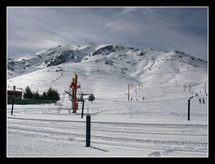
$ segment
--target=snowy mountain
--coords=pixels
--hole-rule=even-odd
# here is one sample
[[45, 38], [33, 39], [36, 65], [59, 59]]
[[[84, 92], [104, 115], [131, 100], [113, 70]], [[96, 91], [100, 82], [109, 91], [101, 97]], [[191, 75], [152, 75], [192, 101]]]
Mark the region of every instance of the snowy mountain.
[[179, 51], [173, 51], [169, 52], [165, 51], [158, 51], [150, 49], [138, 49], [130, 47], [126, 47], [121, 45], [89, 43], [85, 45], [71, 46], [72, 45], [59, 46], [38, 52], [28, 57], [22, 57], [14, 59], [8, 58], [8, 86], [16, 85], [17, 87], [25, 89], [26, 86], [30, 86], [33, 90], [37, 90], [42, 93], [44, 91], [50, 86], [56, 89], [62, 94], [67, 90], [72, 78], [73, 73], [77, 73], [79, 77], [78, 81], [80, 82], [81, 86], [80, 91], [94, 93], [97, 98], [110, 98], [127, 100], [128, 84], [130, 84], [130, 95], [135, 99], [142, 97], [148, 99], [157, 99], [189, 96], [193, 94], [205, 94], [205, 89], [207, 93], [207, 62]]
[[[90, 43], [85, 45], [73, 46], [68, 45], [64, 46], [59, 46], [36, 53], [30, 56], [13, 59], [8, 59], [8, 90], [16, 86], [17, 90], [22, 88], [24, 92], [27, 85], [34, 91], [38, 90], [40, 94], [45, 91], [50, 87], [58, 90], [61, 95], [61, 100], [55, 104], [37, 104], [21, 105], [16, 104], [13, 111], [10, 104], [7, 105], [7, 132], [8, 140], [7, 144], [9, 157], [64, 157], [103, 156], [168, 157], [208, 157], [208, 107], [207, 103], [200, 103], [199, 100], [207, 102], [207, 98], [205, 92], [207, 93], [207, 62], [179, 51], [159, 51], [148, 49], [137, 49], [119, 45]], [[77, 92], [92, 93], [96, 96], [93, 103], [86, 101], [84, 108], [84, 114], [90, 114], [92, 119], [91, 146], [85, 149], [86, 129], [86, 119], [81, 119], [82, 105], [80, 101], [77, 113], [72, 113], [70, 98], [65, 93], [69, 88], [74, 73], [77, 73], [79, 82], [82, 87]], [[195, 96], [190, 103], [190, 118], [188, 122], [188, 100], [191, 96]], [[132, 101], [127, 102], [128, 96], [128, 87], [130, 98]]]

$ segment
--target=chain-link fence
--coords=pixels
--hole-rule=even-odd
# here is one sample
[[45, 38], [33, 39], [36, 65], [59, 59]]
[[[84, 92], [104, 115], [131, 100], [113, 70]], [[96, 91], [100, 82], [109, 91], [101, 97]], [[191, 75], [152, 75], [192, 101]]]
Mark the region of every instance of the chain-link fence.
[[208, 116], [208, 101], [207, 97], [193, 97], [190, 101], [190, 115], [191, 119], [200, 120], [207, 120]]
[[[156, 119], [164, 119], [191, 120], [207, 120], [208, 112], [208, 110], [207, 97], [201, 97], [195, 96], [197, 97], [188, 97], [176, 99], [169, 100], [151, 101], [143, 101], [141, 102], [137, 101], [133, 101], [127, 102], [126, 107], [127, 105], [128, 111], [129, 109], [130, 118], [135, 118]], [[190, 102], [189, 104], [189, 100], [190, 98]]]
[[[88, 101], [85, 102], [84, 110], [84, 114], [89, 113], [95, 117], [100, 116], [115, 118], [131, 118], [131, 119], [135, 118], [145, 120], [172, 120], [183, 121], [187, 120], [196, 121], [207, 121], [208, 117], [208, 102], [207, 97], [193, 96], [195, 97], [188, 97], [168, 100], [146, 101], [147, 100], [139, 101], [129, 101], [97, 100], [92, 103]], [[38, 100], [16, 99], [16, 102], [14, 106], [8, 105], [8, 110], [15, 109], [15, 113], [23, 113], [28, 112], [26, 113], [32, 112], [44, 114], [45, 113], [65, 115], [72, 113], [72, 101], [66, 98], [62, 102], [61, 100], [57, 102], [52, 101], [48, 100], [46, 101], [42, 100]], [[78, 102], [79, 109], [77, 114], [81, 114], [82, 108], [82, 102]], [[21, 106], [25, 104], [29, 105]]]

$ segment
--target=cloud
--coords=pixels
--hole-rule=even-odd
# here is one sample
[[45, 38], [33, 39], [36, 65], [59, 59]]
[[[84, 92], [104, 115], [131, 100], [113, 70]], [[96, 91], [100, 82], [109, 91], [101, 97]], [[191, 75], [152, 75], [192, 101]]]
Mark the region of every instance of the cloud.
[[161, 50], [172, 49], [176, 49], [190, 53], [190, 54], [201, 58], [206, 59], [207, 45], [207, 8], [159, 8], [123, 7], [71, 7], [73, 8], [66, 7], [62, 8], [56, 7], [48, 8], [44, 7], [30, 8], [26, 7], [18, 8], [10, 7], [8, 10], [8, 56], [16, 56], [23, 55], [23, 52], [28, 52], [28, 54], [42, 49], [49, 48], [58, 44], [84, 44], [88, 42], [111, 43], [116, 43], [139, 48], [151, 48]]
[[123, 16], [125, 14], [130, 14], [131, 12], [135, 12], [137, 9], [138, 8], [128, 7], [126, 8], [124, 8], [122, 12]]

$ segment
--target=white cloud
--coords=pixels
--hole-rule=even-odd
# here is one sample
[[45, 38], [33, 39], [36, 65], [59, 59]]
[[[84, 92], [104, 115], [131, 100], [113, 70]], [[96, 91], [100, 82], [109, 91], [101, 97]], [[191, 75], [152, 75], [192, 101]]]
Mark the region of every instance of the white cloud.
[[176, 48], [182, 51], [189, 51], [190, 54], [206, 59], [206, 34], [205, 29], [206, 23], [206, 10], [202, 9], [188, 9], [148, 8], [133, 7], [111, 8], [82, 8], [77, 8], [9, 8], [8, 13], [8, 44], [10, 55], [23, 55], [23, 51], [31, 53], [34, 52], [40, 48], [49, 48], [58, 44], [80, 44], [93, 41], [96, 42], [112, 42], [142, 48], [167, 49]]

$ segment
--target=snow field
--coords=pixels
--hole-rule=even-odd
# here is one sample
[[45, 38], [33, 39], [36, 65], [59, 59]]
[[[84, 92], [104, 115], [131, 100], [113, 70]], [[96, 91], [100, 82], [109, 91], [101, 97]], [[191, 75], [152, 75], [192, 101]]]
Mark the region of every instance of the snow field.
[[66, 101], [59, 112], [57, 111], [59, 106], [54, 104], [46, 105], [14, 105], [14, 114], [12, 117], [10, 114], [11, 105], [8, 105], [7, 121], [8, 131], [7, 129], [8, 143], [8, 157], [16, 156], [39, 157], [77, 157], [81, 157], [85, 156], [90, 157], [94, 156], [99, 157], [103, 156], [108, 157], [118, 156], [123, 157], [129, 156], [138, 157], [187, 157], [191, 156], [206, 157], [208, 152], [208, 130], [207, 122], [192, 119], [189, 121], [182, 119], [177, 115], [173, 115], [171, 119], [165, 115], [159, 115], [159, 111], [151, 112], [150, 118], [145, 114], [138, 114], [142, 117], [131, 117], [125, 101], [95, 100], [92, 104], [86, 101], [85, 108], [85, 115], [88, 111], [91, 115], [91, 148], [85, 148], [86, 128], [85, 116], [81, 120], [81, 103], [79, 103], [79, 109], [77, 114], [69, 113], [70, 102]]
[[[205, 92], [205, 83], [207, 87], [207, 63], [180, 52], [165, 52], [150, 50], [144, 50], [128, 48], [121, 46], [106, 44], [101, 45], [92, 43], [87, 45], [71, 46], [60, 46], [36, 53], [37, 56], [17, 59], [17, 64], [14, 71], [9, 70], [10, 76], [8, 76], [8, 86], [16, 86], [24, 89], [29, 85], [33, 92], [38, 90], [40, 94], [45, 91], [50, 87], [57, 89], [61, 96], [61, 100], [57, 104], [25, 105], [14, 105], [14, 115], [10, 116], [11, 105], [7, 105], [7, 153], [8, 157], [59, 157], [96, 156], [100, 157], [105, 156], [109, 157], [113, 156], [156, 157], [190, 157], [194, 156], [201, 157], [207, 157], [208, 153], [208, 101]], [[85, 148], [85, 116], [81, 120], [81, 103], [79, 103], [79, 109], [76, 114], [69, 112], [71, 108], [71, 102], [67, 94], [63, 100], [65, 91], [68, 91], [74, 73], [78, 74], [78, 82], [82, 85], [77, 93], [93, 93], [95, 96], [95, 100], [92, 104], [85, 100], [85, 113], [91, 114], [92, 139], [90, 148]], [[192, 96], [194, 96], [191, 101], [191, 120], [187, 122], [187, 100]], [[128, 102], [128, 84], [132, 84], [129, 95], [133, 100]], [[47, 63], [52, 65], [56, 62], [61, 63], [54, 66], [46, 67]], [[26, 64], [30, 64], [28, 69], [21, 68]], [[200, 98], [204, 98], [205, 103], [199, 102]], [[58, 57], [61, 61], [57, 61]]]
[[[34, 157], [45, 157], [50, 156], [59, 157], [94, 156], [100, 157], [103, 156], [111, 157], [118, 156], [148, 157], [159, 156], [203, 156], [207, 156], [207, 135], [205, 135], [207, 131], [207, 125], [179, 125], [169, 124], [164, 125], [154, 124], [136, 124], [126, 123], [128, 124], [93, 122], [91, 124], [91, 149], [85, 147], [85, 122], [73, 121], [45, 120], [35, 119], [35, 120], [16, 118], [8, 118], [8, 156], [11, 157], [15, 156]], [[156, 154], [160, 151], [160, 155]]]

